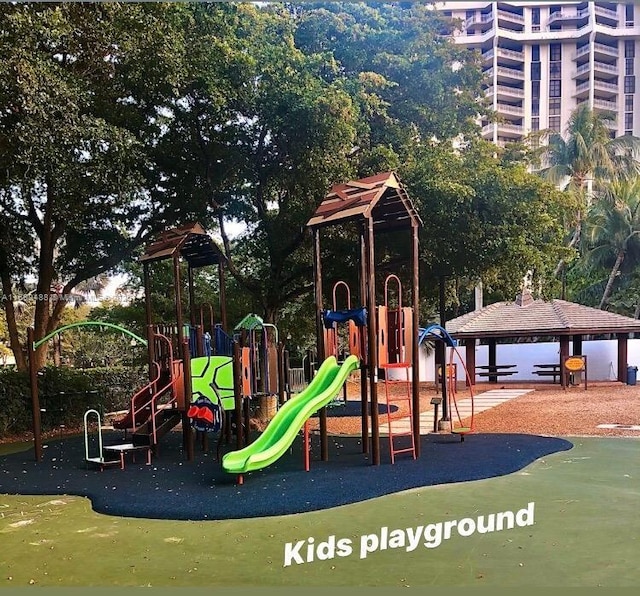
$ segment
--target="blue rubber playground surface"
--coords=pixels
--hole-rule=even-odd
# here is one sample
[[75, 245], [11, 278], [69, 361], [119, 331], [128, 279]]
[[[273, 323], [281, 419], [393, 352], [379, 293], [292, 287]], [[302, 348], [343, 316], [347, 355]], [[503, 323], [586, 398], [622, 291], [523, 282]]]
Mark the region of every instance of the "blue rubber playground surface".
[[[370, 456], [362, 453], [361, 439], [353, 437], [329, 436], [329, 461], [320, 461], [319, 437], [312, 436], [311, 471], [304, 472], [301, 439], [296, 439], [288, 453], [268, 468], [245, 475], [244, 485], [237, 485], [235, 477], [224, 472], [215, 457], [215, 445], [206, 453], [196, 447], [194, 461], [187, 461], [182, 450], [182, 433], [174, 431], [162, 439], [160, 452], [148, 466], [142, 453], [133, 462], [128, 454], [125, 469], [113, 466], [100, 470], [85, 462], [83, 436], [48, 441], [42, 462], [36, 464], [32, 450], [0, 457], [0, 493], [28, 495], [75, 495], [89, 497], [96, 512], [110, 515], [139, 518], [186, 520], [214, 520], [248, 518], [293, 514], [330, 508], [362, 501], [414, 488], [471, 481], [510, 474], [549, 454], [570, 450], [573, 445], [567, 439], [521, 434], [471, 434], [462, 442], [454, 436], [426, 435], [421, 437], [421, 457], [415, 461], [409, 456], [398, 456], [395, 465], [391, 465], [387, 440], [381, 440], [381, 466], [372, 466]], [[105, 432], [104, 444], [122, 442], [121, 432]]]

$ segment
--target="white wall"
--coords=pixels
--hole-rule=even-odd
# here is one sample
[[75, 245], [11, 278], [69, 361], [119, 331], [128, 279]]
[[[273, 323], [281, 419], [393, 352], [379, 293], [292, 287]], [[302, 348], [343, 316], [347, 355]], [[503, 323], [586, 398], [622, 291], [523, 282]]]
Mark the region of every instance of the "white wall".
[[[546, 342], [542, 343], [496, 344], [496, 364], [515, 364], [518, 373], [499, 380], [522, 381], [533, 381], [548, 380], [548, 377], [542, 377], [532, 374], [534, 364], [551, 363], [559, 362], [559, 342]], [[598, 381], [617, 380], [617, 353], [618, 341], [614, 340], [604, 340], [582, 341], [582, 353], [587, 356], [587, 368], [588, 380]], [[420, 381], [433, 383], [435, 371], [434, 358], [433, 354], [427, 356], [426, 349], [420, 348]], [[629, 339], [628, 344], [628, 366], [640, 366], [640, 339]], [[488, 365], [488, 345], [476, 346], [476, 365]], [[465, 361], [465, 346], [457, 348], [458, 354], [455, 358], [455, 362]], [[458, 365], [457, 370], [458, 379], [462, 381], [465, 377], [464, 367]], [[447, 362], [449, 358], [449, 350], [447, 350]], [[627, 378], [625, 369], [623, 378]]]

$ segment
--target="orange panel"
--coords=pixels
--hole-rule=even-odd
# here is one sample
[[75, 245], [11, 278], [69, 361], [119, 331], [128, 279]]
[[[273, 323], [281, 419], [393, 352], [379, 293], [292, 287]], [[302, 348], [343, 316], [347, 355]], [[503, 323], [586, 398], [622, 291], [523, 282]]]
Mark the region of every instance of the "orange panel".
[[378, 316], [378, 367], [388, 363], [389, 359], [388, 348], [388, 337], [387, 335], [388, 331], [387, 306], [377, 306]]
[[183, 360], [173, 360], [173, 375], [174, 379], [177, 379], [174, 388], [174, 395], [176, 396], [177, 404], [177, 408], [181, 410], [186, 410], [185, 397], [184, 387], [183, 370]]
[[413, 327], [413, 307], [402, 307], [403, 325], [403, 336], [402, 340], [404, 349], [404, 362], [411, 363], [413, 362], [413, 336], [414, 332]]
[[349, 320], [349, 353], [356, 356], [361, 357], [360, 352], [360, 335], [361, 329], [354, 323], [356, 322]]
[[272, 345], [267, 348], [268, 368], [268, 374], [266, 375], [265, 386], [265, 392], [271, 394], [277, 393], [278, 389], [278, 355], [277, 348]]
[[324, 338], [324, 359], [334, 354], [337, 358], [336, 332], [334, 328], [330, 329], [323, 328]]
[[251, 359], [250, 348], [243, 346], [241, 355], [242, 377], [242, 393], [243, 397], [250, 396], [252, 391], [251, 386]]

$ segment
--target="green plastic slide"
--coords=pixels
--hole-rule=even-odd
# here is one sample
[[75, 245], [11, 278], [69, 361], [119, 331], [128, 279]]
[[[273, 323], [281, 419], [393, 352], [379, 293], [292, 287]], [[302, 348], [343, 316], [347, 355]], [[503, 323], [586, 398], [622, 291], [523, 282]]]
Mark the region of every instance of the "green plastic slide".
[[338, 393], [350, 374], [359, 367], [359, 359], [351, 354], [340, 367], [333, 355], [324, 361], [311, 383], [305, 390], [285, 403], [280, 409], [264, 431], [255, 442], [240, 450], [227, 453], [223, 458], [222, 465], [226, 472], [238, 474], [261, 469], [275, 462], [285, 453], [308, 418], [331, 401]]

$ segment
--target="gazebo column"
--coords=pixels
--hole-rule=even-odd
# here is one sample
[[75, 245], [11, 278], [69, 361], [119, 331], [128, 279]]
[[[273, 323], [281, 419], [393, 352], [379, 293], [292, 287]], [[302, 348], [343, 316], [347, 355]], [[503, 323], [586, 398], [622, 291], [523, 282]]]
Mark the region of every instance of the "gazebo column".
[[[492, 338], [488, 340], [488, 363], [490, 367], [495, 367], [497, 363], [496, 360], [496, 340]], [[497, 376], [489, 375], [488, 379], [490, 383], [491, 382], [497, 382]], [[491, 371], [491, 368], [488, 370]]]
[[561, 387], [566, 388], [566, 376], [563, 369], [563, 364], [566, 358], [569, 357], [569, 346], [570, 342], [569, 340], [569, 336], [564, 335], [560, 337], [560, 368], [561, 373], [560, 375], [561, 383]]
[[573, 338], [573, 348], [572, 355], [582, 355], [582, 344], [583, 336], [581, 335], [574, 335]]
[[469, 387], [470, 382], [475, 384], [475, 363], [476, 349], [475, 351], [476, 339], [466, 339], [465, 342], [465, 352], [466, 366], [468, 375], [465, 379], [465, 385]]
[[626, 382], [626, 375], [628, 362], [628, 338], [630, 336], [626, 333], [617, 334], [618, 344], [618, 363], [617, 380], [621, 382]]

